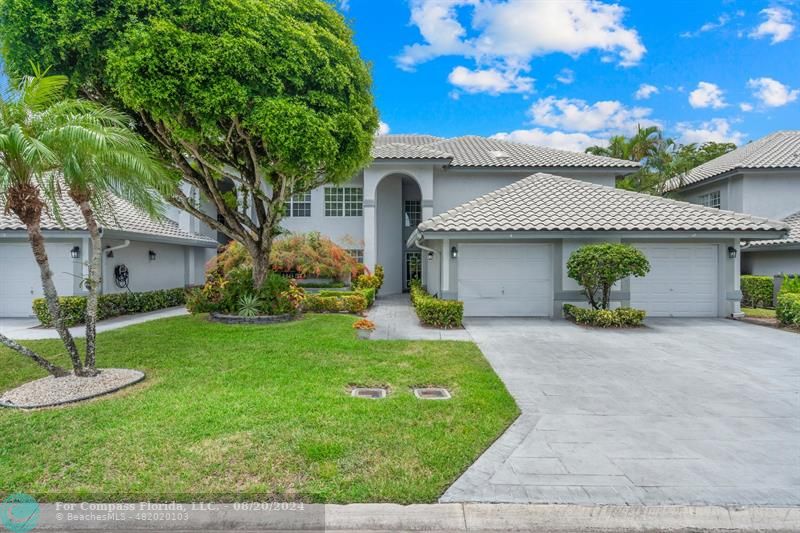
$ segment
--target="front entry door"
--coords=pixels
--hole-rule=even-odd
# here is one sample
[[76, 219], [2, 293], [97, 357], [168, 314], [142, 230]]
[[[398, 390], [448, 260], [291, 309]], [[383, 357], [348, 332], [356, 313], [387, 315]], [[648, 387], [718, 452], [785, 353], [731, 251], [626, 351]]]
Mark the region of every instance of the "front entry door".
[[421, 251], [407, 251], [405, 254], [405, 281], [404, 290], [408, 291], [410, 288], [411, 281], [415, 279], [421, 279], [422, 274], [421, 259]]

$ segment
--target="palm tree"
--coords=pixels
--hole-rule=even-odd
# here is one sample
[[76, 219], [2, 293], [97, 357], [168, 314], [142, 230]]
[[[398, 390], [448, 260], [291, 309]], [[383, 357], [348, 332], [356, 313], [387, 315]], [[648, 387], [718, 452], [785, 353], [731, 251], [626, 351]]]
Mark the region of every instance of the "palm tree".
[[[67, 351], [76, 374], [81, 375], [83, 368], [75, 342], [64, 323], [41, 229], [41, 218], [45, 205], [40, 193], [43, 177], [49, 172], [58, 168], [59, 158], [49, 142], [61, 134], [59, 128], [51, 129], [45, 125], [53, 121], [55, 115], [60, 115], [64, 124], [69, 122], [72, 115], [70, 106], [62, 103], [63, 90], [68, 80], [62, 76], [49, 76], [35, 68], [34, 76], [25, 77], [6, 95], [0, 96], [0, 193], [4, 198], [6, 211], [15, 214], [25, 225], [35, 260], [40, 270], [43, 291], [53, 323]], [[32, 359], [53, 375], [64, 375], [64, 370], [27, 350], [21, 350], [6, 339], [3, 344]]]
[[79, 207], [91, 238], [91, 254], [86, 285], [88, 291], [85, 322], [86, 330], [86, 353], [84, 367], [86, 374], [96, 375], [96, 329], [99, 289], [102, 285], [101, 262], [102, 249], [100, 223], [103, 218], [113, 218], [113, 196], [124, 198], [156, 219], [163, 214], [163, 198], [173, 194], [177, 181], [157, 158], [148, 143], [130, 128], [132, 121], [126, 114], [83, 100], [80, 120], [73, 120], [71, 124], [54, 124], [69, 130], [69, 135], [63, 135], [59, 143], [59, 153], [63, 155], [61, 175], [53, 178], [46, 191], [52, 205], [58, 205], [62, 182], [73, 202]]

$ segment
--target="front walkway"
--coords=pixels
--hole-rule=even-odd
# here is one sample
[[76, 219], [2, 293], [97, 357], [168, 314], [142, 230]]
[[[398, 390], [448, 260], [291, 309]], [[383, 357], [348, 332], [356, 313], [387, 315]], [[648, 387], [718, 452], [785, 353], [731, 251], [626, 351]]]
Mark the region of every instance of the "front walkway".
[[617, 505], [800, 505], [800, 335], [724, 319], [652, 319], [646, 328], [631, 330], [599, 330], [580, 327], [568, 322], [530, 319], [469, 319], [466, 327], [522, 409], [521, 417], [443, 494], [442, 502], [515, 502]]
[[[56, 329], [39, 327], [39, 321], [35, 318], [0, 318], [0, 333], [12, 339], [22, 341], [26, 340], [59, 339]], [[151, 312], [112, 318], [97, 323], [97, 333], [104, 332], [154, 320], [189, 314], [184, 307], [175, 307]], [[85, 326], [81, 325], [69, 328], [71, 334], [75, 337], [85, 337]]]
[[372, 339], [411, 340], [448, 340], [471, 341], [469, 333], [464, 329], [441, 330], [422, 326], [419, 321], [410, 303], [408, 294], [396, 294], [398, 295], [379, 296], [374, 305], [368, 312], [368, 318], [376, 324], [376, 329], [372, 334]]

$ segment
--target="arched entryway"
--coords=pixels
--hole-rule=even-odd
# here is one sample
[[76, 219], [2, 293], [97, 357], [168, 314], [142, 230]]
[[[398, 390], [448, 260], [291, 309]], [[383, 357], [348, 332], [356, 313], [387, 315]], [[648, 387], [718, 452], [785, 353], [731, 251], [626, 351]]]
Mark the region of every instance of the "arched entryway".
[[422, 220], [422, 194], [419, 184], [412, 176], [397, 173], [388, 175], [381, 179], [376, 189], [376, 221], [377, 263], [382, 265], [385, 273], [382, 294], [396, 294], [408, 290], [410, 280], [421, 277], [422, 259], [421, 252], [417, 247], [408, 248], [405, 243], [415, 228]]

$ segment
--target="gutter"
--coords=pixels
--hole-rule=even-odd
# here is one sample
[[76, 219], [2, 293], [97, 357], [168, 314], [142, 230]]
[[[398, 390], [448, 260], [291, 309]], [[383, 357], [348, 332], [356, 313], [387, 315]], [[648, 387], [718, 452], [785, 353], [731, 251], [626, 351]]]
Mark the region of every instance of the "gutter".
[[407, 242], [407, 246], [411, 241], [411, 245], [426, 251], [435, 255], [439, 252], [431, 248], [424, 246], [420, 244], [424, 239], [424, 235], [416, 229], [409, 238], [409, 242]]

